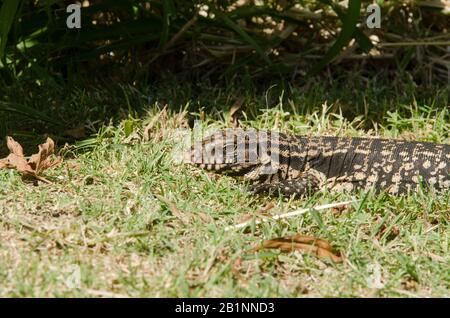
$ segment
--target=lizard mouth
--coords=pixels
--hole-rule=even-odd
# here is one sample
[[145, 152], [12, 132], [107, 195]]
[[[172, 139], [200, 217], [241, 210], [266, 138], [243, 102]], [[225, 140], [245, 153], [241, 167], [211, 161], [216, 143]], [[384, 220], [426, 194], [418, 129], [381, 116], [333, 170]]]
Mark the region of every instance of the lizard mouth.
[[202, 169], [223, 173], [230, 175], [237, 175], [244, 174], [251, 170], [256, 164], [248, 162], [246, 163], [241, 163], [236, 160], [222, 160], [215, 158], [206, 158], [206, 159], [202, 157], [202, 152], [194, 149], [193, 149], [184, 153], [184, 162], [198, 167]]
[[184, 155], [184, 162], [190, 164], [194, 165], [203, 169], [231, 175], [244, 175], [260, 166], [266, 166], [272, 163], [275, 164], [278, 160], [277, 156], [278, 152], [273, 150], [276, 145], [278, 145], [277, 140], [271, 140], [269, 135], [264, 131], [260, 132], [252, 131], [247, 132], [243, 131], [219, 131], [197, 143], [193, 146]]

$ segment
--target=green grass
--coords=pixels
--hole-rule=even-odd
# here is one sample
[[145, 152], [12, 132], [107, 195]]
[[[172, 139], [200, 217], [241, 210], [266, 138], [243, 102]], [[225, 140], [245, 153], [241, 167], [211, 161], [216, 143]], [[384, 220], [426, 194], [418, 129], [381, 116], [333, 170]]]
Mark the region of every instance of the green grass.
[[[52, 297], [56, 296], [217, 297], [302, 297], [327, 296], [388, 297], [450, 296], [449, 239], [450, 193], [421, 193], [400, 197], [362, 192], [347, 194], [320, 193], [304, 200], [285, 200], [280, 197], [252, 196], [241, 182], [228, 177], [219, 176], [185, 165], [174, 164], [171, 152], [177, 142], [169, 132], [199, 118], [210, 127], [225, 127], [228, 122], [228, 111], [223, 112], [213, 104], [228, 98], [218, 91], [211, 93], [217, 98], [193, 100], [185, 113], [180, 115], [175, 99], [153, 128], [150, 142], [142, 141], [143, 129], [162, 109], [161, 102], [151, 101], [140, 91], [135, 99], [129, 89], [129, 104], [142, 106], [143, 112], [129, 112], [117, 116], [88, 139], [62, 149], [64, 138], [59, 143], [60, 153], [65, 159], [62, 165], [44, 174], [53, 184], [25, 184], [14, 170], [0, 170], [0, 296]], [[380, 103], [367, 94], [368, 114], [347, 120], [339, 114], [340, 109], [350, 109], [345, 101], [305, 100], [289, 91], [273, 97], [268, 90], [265, 97], [247, 97], [241, 123], [247, 127], [270, 129], [276, 127], [283, 131], [310, 135], [379, 136], [450, 143], [450, 112], [437, 93], [435, 103], [403, 102], [396, 111], [387, 103]], [[301, 233], [326, 239], [347, 258], [345, 262], [336, 264], [299, 253], [284, 254], [273, 251], [256, 254], [247, 251], [263, 240], [296, 233]], [[269, 202], [276, 203], [270, 214], [349, 199], [361, 200], [338, 214], [326, 209], [317, 216], [309, 214], [252, 228], [248, 231], [224, 231], [225, 226], [240, 222], [244, 216], [254, 215]], [[100, 92], [72, 102], [80, 109], [91, 110], [85, 117], [93, 117], [95, 98]], [[72, 288], [65, 282], [73, 266], [80, 266], [81, 288]], [[34, 135], [23, 133], [15, 135], [19, 141], [44, 140], [37, 125]], [[187, 217], [180, 219], [173, 215], [167, 203], [159, 200], [157, 196], [164, 196]], [[192, 105], [209, 109], [209, 115], [190, 111]], [[113, 103], [120, 104], [119, 99], [112, 95]], [[375, 126], [372, 119], [382, 117]], [[46, 127], [58, 132], [58, 126]], [[27, 117], [23, 122], [35, 122]]]

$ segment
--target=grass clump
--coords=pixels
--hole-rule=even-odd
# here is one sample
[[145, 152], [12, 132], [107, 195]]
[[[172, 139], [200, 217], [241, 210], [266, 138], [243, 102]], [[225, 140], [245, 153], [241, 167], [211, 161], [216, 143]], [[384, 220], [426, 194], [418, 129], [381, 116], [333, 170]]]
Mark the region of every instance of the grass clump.
[[[240, 297], [356, 296], [449, 297], [449, 239], [450, 193], [420, 192], [414, 195], [400, 197], [362, 192], [349, 194], [319, 193], [305, 200], [285, 200], [280, 197], [252, 196], [240, 182], [228, 177], [211, 174], [186, 165], [175, 165], [170, 153], [177, 142], [171, 133], [172, 129], [189, 126], [190, 121], [200, 119], [211, 126], [223, 127], [229, 125], [228, 115], [189, 112], [189, 106], [179, 111], [153, 103], [147, 110], [147, 115], [124, 118], [104, 126], [97, 134], [75, 146], [67, 146], [59, 152], [65, 159], [62, 165], [45, 173], [52, 184], [35, 186], [23, 182], [18, 174], [11, 170], [0, 170], [0, 271], [2, 296], [105, 296], [200, 297], [205, 296]], [[400, 111], [386, 113], [381, 124], [373, 125], [369, 118], [357, 117], [349, 120], [335, 112], [330, 112], [334, 104], [327, 104], [319, 111], [302, 113], [295, 111], [296, 101], [283, 102], [286, 97], [278, 96], [276, 104], [269, 108], [259, 100], [252, 100], [241, 119], [242, 126], [269, 129], [278, 128], [282, 131], [310, 135], [379, 136], [450, 143], [449, 109], [412, 103]], [[296, 252], [288, 254], [271, 251], [255, 254], [248, 251], [263, 240], [297, 233], [316, 236], [327, 240], [347, 258], [343, 263], [337, 264]], [[249, 232], [223, 230], [228, 225], [239, 223], [244, 217], [254, 217], [269, 201], [274, 203], [273, 214], [348, 199], [360, 199], [342, 211], [327, 211], [252, 227]], [[75, 286], [70, 284], [74, 268], [80, 272], [80, 284]], [[148, 141], [144, 141], [144, 129], [153, 119]]]

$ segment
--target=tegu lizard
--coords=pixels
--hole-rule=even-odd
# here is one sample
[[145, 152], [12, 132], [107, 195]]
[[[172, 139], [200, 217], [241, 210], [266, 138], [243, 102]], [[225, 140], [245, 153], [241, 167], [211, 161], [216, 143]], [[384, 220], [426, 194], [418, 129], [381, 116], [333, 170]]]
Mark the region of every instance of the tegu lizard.
[[254, 193], [273, 191], [286, 195], [303, 195], [323, 189], [346, 191], [360, 188], [367, 189], [385, 190], [392, 194], [398, 194], [417, 190], [421, 185], [439, 190], [450, 188], [450, 145], [410, 141], [368, 138], [318, 137], [308, 137], [282, 134], [277, 132], [236, 129], [228, 129], [219, 131], [193, 146], [185, 155], [188, 162], [205, 169], [240, 177], [250, 181]]

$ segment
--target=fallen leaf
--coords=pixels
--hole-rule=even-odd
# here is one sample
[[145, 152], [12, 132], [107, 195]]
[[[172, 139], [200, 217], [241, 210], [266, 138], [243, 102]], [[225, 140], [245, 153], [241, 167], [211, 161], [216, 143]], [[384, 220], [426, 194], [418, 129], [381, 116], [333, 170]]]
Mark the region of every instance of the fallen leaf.
[[5, 158], [1, 160], [0, 168], [15, 169], [25, 176], [31, 175], [35, 174], [34, 173], [33, 169], [29, 166], [26, 159], [13, 153], [11, 153]]
[[29, 160], [28, 163], [33, 170], [34, 170], [36, 174], [40, 174], [41, 172], [54, 166], [60, 163], [60, 157], [53, 158], [52, 155], [54, 154], [55, 146], [54, 142], [51, 138], [47, 138], [45, 143], [38, 146], [39, 150], [37, 154], [33, 154]]
[[7, 146], [11, 153], [20, 157], [24, 157], [23, 149], [22, 146], [11, 137], [9, 136], [6, 137], [7, 141]]
[[325, 240], [318, 238], [310, 236], [306, 236], [298, 234], [298, 235], [279, 238], [264, 241], [261, 245], [251, 250], [255, 252], [265, 249], [278, 249], [284, 252], [301, 251], [313, 254], [320, 258], [333, 260], [331, 261], [336, 262], [342, 262], [342, 257], [337, 255], [333, 250], [330, 244]]
[[33, 154], [28, 161], [24, 156], [24, 155], [22, 146], [11, 137], [7, 135], [7, 146], [11, 153], [6, 158], [0, 159], [0, 169], [4, 168], [11, 169], [16, 169], [23, 177], [36, 179], [47, 183], [51, 182], [41, 176], [40, 177], [41, 172], [54, 166], [60, 163], [60, 158], [53, 156], [55, 147], [54, 142], [51, 138], [47, 138], [46, 142], [38, 146], [39, 150], [37, 154]]

